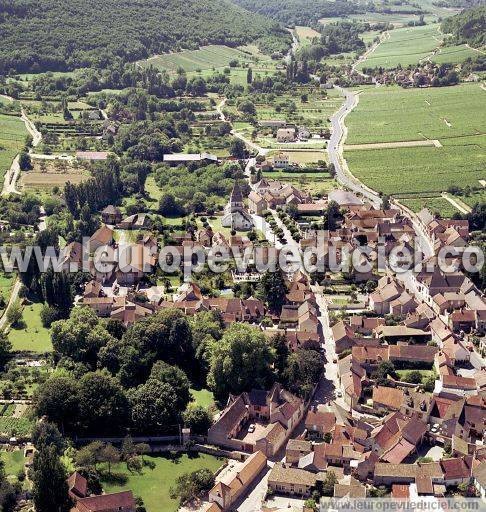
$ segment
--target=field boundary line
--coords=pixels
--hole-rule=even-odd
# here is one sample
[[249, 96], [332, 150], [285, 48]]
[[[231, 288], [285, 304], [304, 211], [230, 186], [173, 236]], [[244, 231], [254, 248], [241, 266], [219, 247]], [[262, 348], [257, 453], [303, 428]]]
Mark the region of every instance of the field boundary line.
[[374, 143], [360, 144], [351, 144], [347, 145], [345, 144], [343, 149], [346, 151], [361, 150], [386, 149], [404, 148], [411, 147], [436, 147], [438, 148], [443, 147], [439, 140], [435, 139], [426, 139], [424, 140], [401, 141], [391, 142]]
[[455, 198], [452, 198], [448, 193], [444, 192], [440, 195], [459, 211], [464, 214], [469, 214], [472, 210], [472, 208], [462, 201]]

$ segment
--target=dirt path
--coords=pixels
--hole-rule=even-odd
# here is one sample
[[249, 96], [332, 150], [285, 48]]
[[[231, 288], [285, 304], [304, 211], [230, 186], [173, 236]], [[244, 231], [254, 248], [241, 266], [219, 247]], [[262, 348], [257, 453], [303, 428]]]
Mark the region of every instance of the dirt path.
[[447, 193], [444, 192], [440, 195], [446, 200], [453, 206], [463, 214], [467, 214], [471, 212], [472, 208], [467, 205], [467, 204], [460, 200], [452, 197]]
[[380, 149], [387, 149], [409, 147], [429, 146], [438, 147], [443, 147], [439, 140], [435, 139], [428, 139], [424, 140], [405, 141], [397, 142], [390, 142], [376, 143], [344, 145], [344, 150], [357, 150]]
[[379, 45], [390, 38], [390, 34], [388, 30], [380, 35], [380, 40], [372, 45], [366, 52], [361, 55], [358, 59], [352, 66], [351, 70], [359, 74], [364, 77], [369, 76], [357, 70], [357, 66], [366, 60], [371, 54], [375, 52]]
[[467, 42], [465, 46], [472, 50], [482, 54], [485, 55], [486, 55], [486, 52], [480, 49], [472, 47], [468, 44], [467, 45]]
[[[231, 134], [235, 137], [241, 140], [248, 146], [254, 150], [260, 155], [264, 156], [267, 155], [270, 150], [265, 148], [263, 148], [241, 134], [233, 129], [232, 128]], [[215, 108], [220, 117], [220, 121], [227, 122], [226, 116], [223, 111], [224, 105], [226, 104], [227, 98], [224, 98]]]

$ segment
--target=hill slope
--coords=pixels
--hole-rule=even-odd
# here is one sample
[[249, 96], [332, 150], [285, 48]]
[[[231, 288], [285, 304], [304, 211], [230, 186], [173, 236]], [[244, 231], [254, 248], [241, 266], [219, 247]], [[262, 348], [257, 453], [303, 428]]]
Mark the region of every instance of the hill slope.
[[267, 50], [280, 50], [288, 43], [288, 34], [274, 22], [246, 11], [227, 0], [13, 0], [0, 0], [0, 74], [13, 68], [17, 71], [62, 70], [83, 66], [102, 65], [117, 56], [126, 61], [134, 61], [155, 54], [183, 48], [195, 48], [207, 44], [225, 44], [234, 46], [258, 39]]
[[452, 41], [457, 44], [467, 43], [475, 47], [480, 47], [486, 45], [486, 6], [481, 6], [472, 9], [466, 10], [459, 14], [443, 21], [441, 28], [444, 33], [452, 34]]
[[234, 0], [236, 4], [248, 10], [282, 22], [290, 26], [297, 25], [305, 25], [314, 23], [322, 18], [349, 14], [358, 12], [356, 6], [351, 2], [339, 0], [255, 0]]

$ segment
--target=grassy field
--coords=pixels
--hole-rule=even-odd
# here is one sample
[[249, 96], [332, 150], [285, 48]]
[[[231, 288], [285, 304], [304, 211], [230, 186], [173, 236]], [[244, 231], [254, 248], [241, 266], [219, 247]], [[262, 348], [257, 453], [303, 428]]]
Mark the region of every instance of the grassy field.
[[413, 27], [406, 27], [393, 30], [389, 32], [390, 35], [388, 39], [382, 42], [372, 54], [357, 67], [360, 69], [367, 68], [382, 67], [390, 69], [397, 67], [399, 64], [403, 67], [416, 64], [428, 55], [439, 45], [440, 37], [438, 30], [438, 24]]
[[11, 452], [1, 451], [0, 454], [0, 460], [4, 461], [6, 475], [9, 477], [16, 477], [19, 472], [23, 470], [26, 459], [23, 454], [23, 450], [9, 451]]
[[468, 186], [479, 186], [478, 180], [484, 176], [484, 163], [486, 156], [486, 136], [481, 136], [481, 147], [473, 145], [455, 146], [445, 146], [441, 148], [427, 147], [388, 149], [353, 151], [346, 153], [346, 158], [353, 174], [369, 186], [386, 194], [393, 194], [407, 192], [443, 192], [453, 185]]
[[179, 67], [183, 68], [187, 72], [206, 69], [219, 68], [229, 65], [230, 61], [235, 60], [242, 62], [251, 60], [251, 56], [240, 50], [221, 45], [210, 45], [197, 50], [188, 50], [180, 52], [155, 56], [143, 61], [139, 61], [139, 65], [143, 67], [153, 66], [160, 70], [164, 69], [170, 72], [176, 72]]
[[1, 114], [0, 115], [0, 183], [3, 183], [5, 171], [10, 167], [14, 158], [24, 146], [26, 136], [28, 134], [24, 123], [19, 117]]
[[482, 190], [471, 193], [470, 195], [465, 195], [461, 196], [461, 200], [465, 203], [471, 207], [473, 207], [476, 203], [485, 202], [486, 202], [486, 190]]
[[79, 165], [71, 165], [64, 161], [54, 160], [37, 160], [33, 159], [33, 169], [27, 172], [21, 173], [20, 183], [21, 187], [31, 191], [43, 192], [47, 191], [55, 186], [62, 188], [65, 183], [69, 181], [74, 184], [84, 181], [90, 177], [89, 171]]
[[22, 319], [23, 318], [24, 325], [19, 328], [12, 328], [9, 333], [8, 337], [12, 344], [12, 351], [29, 351], [39, 353], [43, 353], [52, 351], [52, 347], [49, 330], [43, 327], [40, 316], [42, 308], [42, 303], [34, 303], [24, 307]]
[[486, 135], [483, 130], [486, 123], [486, 92], [476, 84], [463, 84], [453, 87], [402, 90], [396, 87], [378, 88], [363, 88], [357, 108], [345, 119], [349, 129], [347, 144], [359, 144], [431, 139], [438, 139], [443, 147], [416, 147], [347, 151], [345, 155], [352, 172], [371, 187], [389, 194], [399, 193], [442, 192], [452, 185], [479, 187], [479, 179], [485, 179]]
[[197, 389], [191, 388], [191, 393], [194, 399], [193, 401], [196, 405], [208, 408], [214, 404], [214, 397], [212, 392], [207, 389]]
[[1, 274], [0, 275], [0, 294], [8, 301], [10, 293], [15, 281], [15, 275], [13, 274], [7, 274], [3, 273]]
[[[176, 478], [185, 473], [194, 471], [199, 469], [206, 468], [214, 472], [223, 464], [222, 460], [206, 454], [196, 455], [189, 457], [186, 453], [172, 456], [144, 456], [156, 465], [153, 470], [145, 466], [141, 474], [128, 472], [124, 463], [112, 465], [112, 477], [110, 478], [105, 470], [102, 479], [102, 483], [105, 493], [118, 492], [124, 490], [132, 490], [135, 496], [142, 496], [147, 512], [175, 512], [178, 508], [178, 501], [170, 498], [169, 493], [170, 487], [175, 485]], [[126, 480], [123, 484], [120, 480]]]
[[304, 125], [309, 128], [326, 128], [328, 125], [328, 118], [338, 109], [342, 102], [339, 92], [333, 89], [325, 92], [305, 89], [301, 91], [308, 94], [308, 101], [303, 102], [299, 96], [295, 94], [288, 94], [280, 95], [277, 100], [271, 103], [264, 103], [256, 104], [257, 116], [259, 120], [280, 119], [299, 124]]
[[295, 32], [301, 46], [306, 46], [310, 44], [314, 38], [320, 38], [320, 33], [310, 27], [306, 26], [295, 26]]

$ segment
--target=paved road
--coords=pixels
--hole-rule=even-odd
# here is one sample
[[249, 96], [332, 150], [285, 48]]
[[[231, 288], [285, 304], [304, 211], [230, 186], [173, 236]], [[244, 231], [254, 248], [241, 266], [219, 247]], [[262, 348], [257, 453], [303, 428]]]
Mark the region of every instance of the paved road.
[[[5, 174], [2, 195], [15, 194], [19, 194], [19, 192], [16, 188], [16, 184], [21, 172], [19, 161], [19, 154], [14, 159], [10, 167]], [[21, 109], [21, 118], [24, 122], [27, 130], [32, 137], [32, 148], [38, 146], [42, 139], [42, 135], [36, 128], [33, 122], [28, 117], [24, 109]], [[32, 149], [28, 152], [32, 154]]]
[[358, 180], [352, 176], [347, 168], [346, 162], [343, 156], [343, 146], [347, 136], [347, 130], [345, 124], [345, 117], [358, 105], [358, 94], [349, 91], [340, 87], [336, 86], [334, 87], [344, 95], [344, 102], [340, 109], [330, 118], [331, 124], [331, 135], [328, 144], [329, 161], [333, 163], [336, 171], [336, 178], [338, 182], [355, 193], [361, 194], [378, 209], [382, 202], [379, 194], [366, 187]]
[[13, 304], [17, 301], [18, 296], [21, 286], [21, 282], [17, 279], [13, 286], [9, 301], [5, 310], [3, 314], [0, 319], [0, 331], [3, 331], [7, 325], [7, 313], [11, 308]]
[[[252, 141], [236, 131], [233, 128], [230, 133], [235, 137], [243, 141], [246, 145], [250, 147], [260, 155], [265, 156], [269, 150], [261, 147]], [[228, 122], [223, 110], [227, 100], [225, 97], [215, 108], [220, 117], [220, 120], [224, 122]]]

